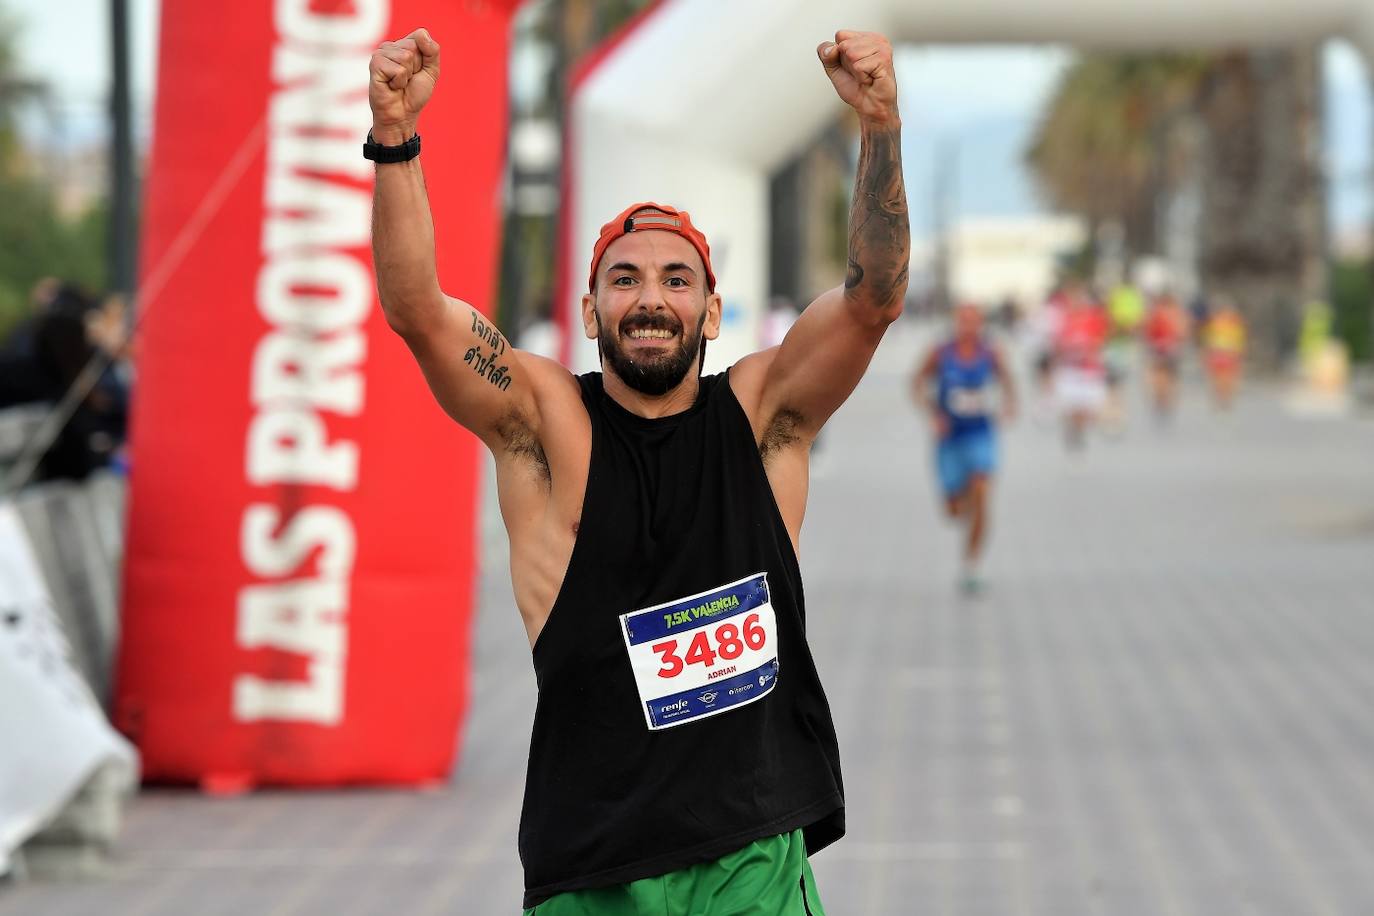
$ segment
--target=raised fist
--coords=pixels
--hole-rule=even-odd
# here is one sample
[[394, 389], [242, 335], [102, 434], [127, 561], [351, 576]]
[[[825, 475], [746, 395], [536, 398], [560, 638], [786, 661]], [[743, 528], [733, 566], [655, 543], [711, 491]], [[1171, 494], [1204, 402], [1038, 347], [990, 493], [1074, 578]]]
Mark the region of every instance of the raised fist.
[[838, 95], [864, 119], [876, 123], [886, 123], [898, 120], [897, 91], [890, 42], [880, 33], [842, 30], [836, 33], [834, 42], [822, 42], [817, 49], [817, 54]]
[[399, 145], [416, 132], [416, 119], [433, 92], [440, 70], [440, 47], [422, 27], [397, 42], [383, 42], [370, 58], [369, 102], [373, 113], [373, 135], [376, 142], [385, 145]]

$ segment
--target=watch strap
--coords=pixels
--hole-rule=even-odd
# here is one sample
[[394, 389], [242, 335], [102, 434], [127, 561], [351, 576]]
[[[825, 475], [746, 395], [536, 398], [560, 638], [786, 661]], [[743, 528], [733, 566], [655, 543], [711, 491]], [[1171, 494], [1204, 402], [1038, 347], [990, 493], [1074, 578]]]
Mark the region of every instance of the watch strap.
[[363, 147], [363, 154], [366, 159], [379, 163], [395, 163], [408, 161], [417, 157], [421, 149], [420, 135], [417, 133], [400, 145], [394, 146], [387, 146], [376, 143], [370, 129]]

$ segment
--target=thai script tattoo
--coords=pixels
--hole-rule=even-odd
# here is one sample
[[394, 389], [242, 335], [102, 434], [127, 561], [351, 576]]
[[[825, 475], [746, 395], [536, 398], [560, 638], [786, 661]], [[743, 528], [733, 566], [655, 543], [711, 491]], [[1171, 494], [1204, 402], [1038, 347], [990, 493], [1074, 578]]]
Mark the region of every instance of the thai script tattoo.
[[497, 329], [483, 321], [474, 310], [472, 314], [472, 330], [484, 344], [492, 348], [492, 353], [484, 356], [480, 345], [468, 348], [464, 356], [464, 362], [478, 374], [500, 390], [505, 391], [510, 387], [511, 381], [508, 365], [497, 365], [499, 358], [504, 354], [507, 347], [504, 339]]

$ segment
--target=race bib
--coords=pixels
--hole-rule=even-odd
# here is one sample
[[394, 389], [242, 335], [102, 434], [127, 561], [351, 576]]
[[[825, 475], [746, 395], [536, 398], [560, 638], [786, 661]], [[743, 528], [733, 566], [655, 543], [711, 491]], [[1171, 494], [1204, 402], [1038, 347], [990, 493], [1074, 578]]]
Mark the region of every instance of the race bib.
[[948, 403], [949, 412], [955, 417], [968, 418], [983, 416], [991, 412], [986, 390], [978, 388], [964, 388], [956, 387], [949, 390]]
[[713, 590], [619, 616], [648, 729], [658, 730], [715, 715], [760, 699], [775, 688], [778, 670], [776, 617], [771, 606], [766, 573], [760, 573]]

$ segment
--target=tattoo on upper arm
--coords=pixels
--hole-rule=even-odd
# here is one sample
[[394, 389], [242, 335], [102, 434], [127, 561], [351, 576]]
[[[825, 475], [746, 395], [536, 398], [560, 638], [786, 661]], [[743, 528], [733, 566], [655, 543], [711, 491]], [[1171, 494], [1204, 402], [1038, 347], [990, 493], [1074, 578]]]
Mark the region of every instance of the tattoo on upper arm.
[[464, 362], [478, 374], [503, 392], [509, 389], [511, 382], [508, 365], [496, 365], [507, 350], [506, 341], [495, 327], [487, 324], [474, 309], [472, 315], [472, 330], [484, 344], [492, 348], [492, 354], [482, 356], [482, 346], [474, 346], [468, 349], [464, 356]]
[[850, 216], [848, 266], [845, 287], [847, 291], [861, 292], [876, 305], [884, 307], [903, 297], [907, 280], [910, 255], [909, 218], [902, 169], [899, 129], [865, 131]]

